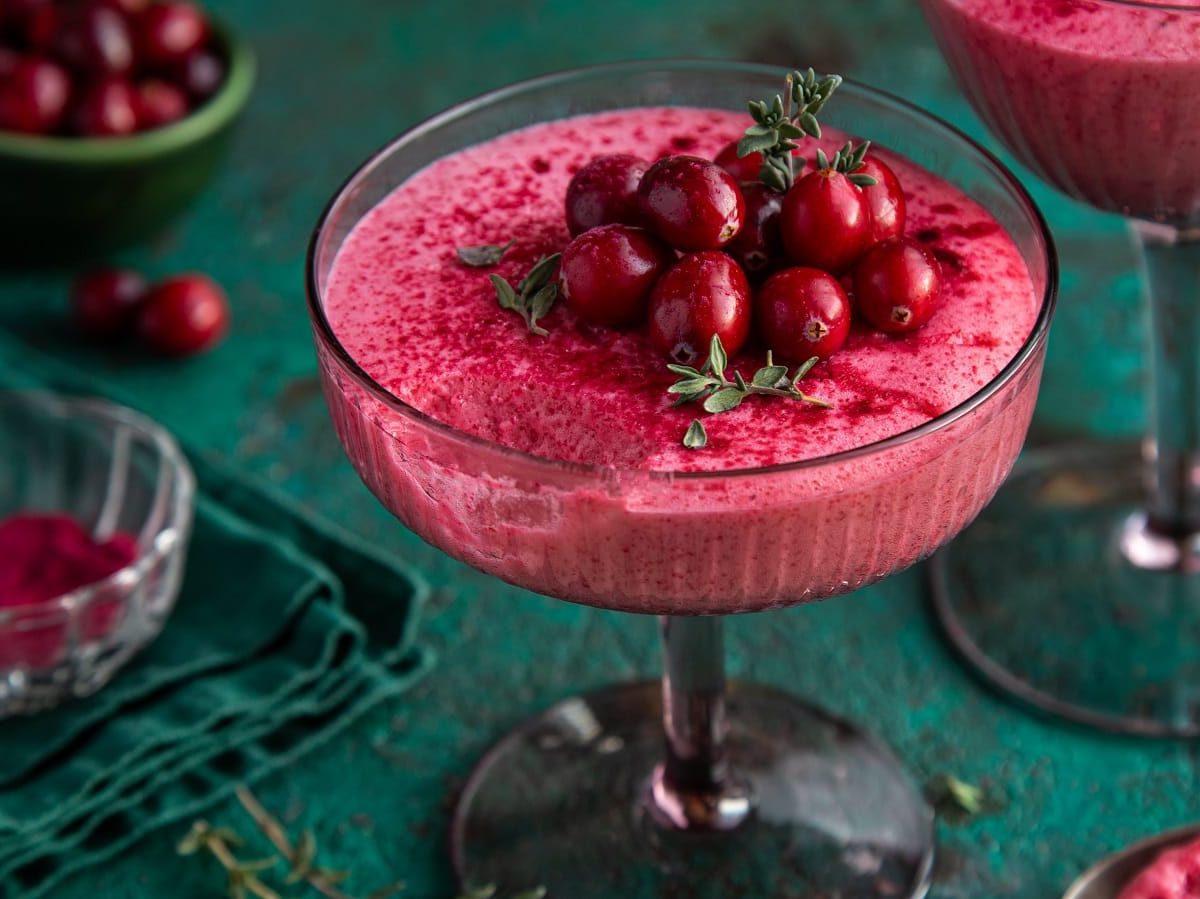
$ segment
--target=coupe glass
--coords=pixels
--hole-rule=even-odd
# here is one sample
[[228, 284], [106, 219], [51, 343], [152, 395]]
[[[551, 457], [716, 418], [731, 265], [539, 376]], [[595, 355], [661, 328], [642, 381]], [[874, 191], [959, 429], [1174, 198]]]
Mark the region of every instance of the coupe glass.
[[1020, 450], [1035, 401], [1055, 292], [1054, 252], [1039, 214], [1018, 183], [968, 138], [899, 100], [855, 84], [844, 85], [827, 114], [831, 124], [919, 160], [981, 202], [1009, 232], [1025, 258], [1042, 304], [1036, 326], [1016, 358], [986, 387], [933, 422], [861, 449], [773, 468], [705, 473], [619, 469], [540, 458], [457, 431], [397, 399], [367, 376], [337, 340], [323, 309], [327, 278], [338, 250], [361, 217], [409, 176], [441, 156], [523, 126], [582, 113], [667, 103], [743, 110], [746, 99], [777, 93], [784, 73], [771, 68], [712, 62], [615, 65], [544, 77], [464, 103], [405, 133], [357, 170], [327, 208], [309, 250], [309, 300], [324, 391], [338, 435], [357, 471], [383, 504], [425, 540], [481, 570], [538, 593], [612, 609], [658, 613], [665, 661], [662, 682], [625, 684], [562, 702], [505, 737], [479, 762], [459, 801], [452, 825], [452, 860], [464, 885], [495, 883], [510, 891], [543, 883], [552, 897], [651, 896], [921, 896], [929, 886], [934, 820], [925, 800], [889, 751], [866, 732], [780, 690], [755, 684], [725, 684], [720, 613], [760, 610], [846, 593], [911, 564], [956, 534], [991, 497]]
[[1150, 339], [1149, 434], [1141, 449], [1084, 445], [1029, 454], [986, 513], [934, 562], [935, 607], [952, 641], [985, 676], [1004, 689], [1057, 714], [1108, 729], [1151, 735], [1200, 735], [1200, 481], [1200, 301], [1200, 107], [1200, 5], [1102, 0], [921, 0], [949, 65], [981, 117], [1013, 153], [1048, 182], [1097, 208], [1126, 215], [1142, 261]]

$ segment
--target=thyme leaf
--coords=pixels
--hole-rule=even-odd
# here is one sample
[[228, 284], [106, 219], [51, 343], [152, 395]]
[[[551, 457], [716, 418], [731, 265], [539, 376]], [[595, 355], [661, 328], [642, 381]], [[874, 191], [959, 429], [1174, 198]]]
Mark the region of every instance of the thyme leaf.
[[500, 262], [507, 251], [515, 244], [515, 240], [511, 240], [502, 245], [488, 244], [482, 245], [457, 247], [456, 252], [458, 259], [467, 266], [478, 268], [483, 268], [495, 266]]
[[[708, 414], [719, 414], [736, 408], [748, 397], [753, 395], [789, 398], [822, 408], [832, 408], [830, 402], [805, 394], [798, 384], [820, 360], [816, 357], [810, 358], [790, 377], [786, 366], [775, 364], [771, 352], [767, 353], [767, 364], [755, 372], [749, 382], [736, 370], [732, 371], [733, 381], [727, 377], [728, 355], [718, 335], [714, 335], [711, 340], [708, 358], [701, 368], [671, 363], [666, 367], [680, 378], [666, 389], [669, 394], [676, 396], [675, 406], [699, 401]], [[683, 438], [683, 445], [690, 449], [701, 449], [707, 444], [707, 435], [701, 420], [694, 419]]]
[[549, 332], [538, 325], [538, 321], [549, 313], [558, 297], [558, 284], [554, 280], [562, 254], [557, 253], [541, 257], [515, 288], [504, 278], [495, 274], [489, 275], [489, 279], [496, 291], [498, 304], [503, 309], [515, 312], [525, 321], [528, 332], [540, 336], [547, 336]]

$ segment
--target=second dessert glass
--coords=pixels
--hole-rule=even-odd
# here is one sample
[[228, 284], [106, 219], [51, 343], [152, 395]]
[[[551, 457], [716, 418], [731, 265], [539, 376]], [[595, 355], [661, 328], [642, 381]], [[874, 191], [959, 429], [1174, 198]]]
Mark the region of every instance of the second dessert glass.
[[1098, 727], [1147, 735], [1200, 736], [1200, 463], [1200, 127], [1200, 6], [1130, 0], [922, 0], [927, 17], [955, 75], [983, 120], [1020, 160], [1057, 188], [1100, 209], [1127, 216], [1142, 262], [1150, 341], [1149, 434], [1141, 450], [1097, 445], [1030, 453], [987, 512], [933, 563], [936, 609], [954, 643], [987, 678], [1004, 689], [1049, 711]]
[[903, 102], [860, 85], [846, 84], [825, 113], [830, 124], [916, 159], [976, 199], [1007, 229], [1023, 256], [1042, 304], [1036, 325], [1017, 356], [983, 390], [927, 424], [869, 446], [803, 462], [762, 469], [692, 473], [590, 466], [536, 457], [456, 430], [404, 403], [371, 379], [343, 348], [325, 316], [324, 291], [337, 252], [362, 216], [413, 173], [444, 155], [526, 125], [601, 110], [668, 104], [743, 109], [747, 99], [778, 92], [782, 71], [727, 62], [621, 64], [548, 76], [466, 102], [405, 133], [357, 170], [331, 203], [314, 234], [309, 261], [309, 302], [325, 394], [338, 435], [361, 477], [386, 507], [427, 541], [479, 569], [536, 592], [611, 609], [659, 613], [665, 667], [661, 683], [626, 684], [564, 701], [502, 739], [475, 768], [455, 811], [451, 849], [463, 884], [497, 883], [505, 891], [545, 884], [551, 897], [764, 896], [914, 897], [925, 894], [932, 869], [934, 816], [892, 753], [864, 731], [779, 689], [725, 681], [720, 615], [806, 602], [850, 591], [910, 565], [950, 538], [979, 512], [1008, 472], [1026, 434], [1037, 392], [1057, 280], [1053, 250], [1040, 215], [1017, 182], [970, 139]]

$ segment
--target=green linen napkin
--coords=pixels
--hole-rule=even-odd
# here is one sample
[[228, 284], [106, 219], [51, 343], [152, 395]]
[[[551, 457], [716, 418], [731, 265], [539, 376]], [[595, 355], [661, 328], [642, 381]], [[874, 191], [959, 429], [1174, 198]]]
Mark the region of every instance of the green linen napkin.
[[[151, 830], [194, 815], [230, 793], [237, 784], [252, 782], [319, 745], [372, 705], [409, 688], [432, 664], [432, 655], [414, 643], [414, 627], [427, 589], [419, 577], [312, 515], [274, 489], [215, 463], [194, 457], [200, 491], [187, 571], [177, 606], [160, 637], [97, 694], [33, 717], [0, 720], [0, 896], [47, 896], [64, 877], [113, 856]], [[0, 337], [0, 386], [46, 385], [69, 388], [78, 382], [70, 370]]]

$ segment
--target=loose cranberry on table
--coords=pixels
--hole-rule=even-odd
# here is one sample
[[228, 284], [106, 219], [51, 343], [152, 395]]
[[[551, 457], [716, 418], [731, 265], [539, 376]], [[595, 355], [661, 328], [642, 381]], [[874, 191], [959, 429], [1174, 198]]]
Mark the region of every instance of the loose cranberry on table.
[[138, 129], [138, 96], [130, 82], [118, 79], [108, 79], [91, 83], [78, 98], [71, 117], [74, 132], [86, 137], [113, 137], [131, 134]]
[[573, 237], [598, 226], [615, 223], [632, 225], [637, 223], [637, 191], [642, 178], [649, 166], [648, 162], [631, 154], [609, 154], [594, 157], [572, 177], [566, 192], [566, 214], [568, 229]]
[[674, 253], [658, 239], [643, 229], [619, 224], [611, 224], [591, 229], [575, 238], [563, 252], [559, 273], [561, 294], [568, 306], [583, 319], [597, 325], [616, 326], [636, 324], [645, 318], [650, 293], [659, 276], [675, 261]]
[[779, 223], [784, 195], [760, 182], [743, 183], [741, 187], [746, 206], [745, 221], [741, 230], [725, 250], [744, 268], [748, 277], [753, 280], [765, 276], [783, 257]]
[[936, 310], [940, 287], [940, 269], [937, 262], [918, 244], [905, 240], [887, 242], [874, 247], [858, 264], [854, 273], [856, 307], [872, 326], [886, 332], [896, 334], [910, 333], [925, 324]]
[[52, 54], [71, 69], [85, 76], [122, 76], [128, 74], [134, 65], [134, 45], [127, 17], [107, 0], [89, 0], [81, 3], [61, 7], [50, 44]]
[[203, 275], [191, 274], [167, 279], [153, 286], [140, 307], [136, 323], [138, 336], [147, 348], [161, 355], [179, 357], [191, 355], [213, 347], [222, 340], [228, 330], [230, 315], [228, 301], [224, 292], [215, 282]]
[[122, 337], [130, 332], [138, 307], [145, 297], [147, 286], [144, 278], [135, 271], [115, 269], [102, 269], [87, 274], [76, 280], [72, 287], [71, 298], [72, 319], [80, 332], [89, 339], [105, 341]]
[[173, 2], [169, 1], [152, 4], [137, 19], [137, 45], [142, 62], [149, 68], [165, 68], [177, 64], [202, 47], [208, 40], [210, 28], [206, 15], [197, 7], [189, 2]]
[[903, 237], [906, 220], [906, 200], [901, 184], [892, 169], [876, 157], [868, 155], [857, 172], [875, 179], [876, 184], [862, 188], [868, 204], [871, 227], [871, 244]]
[[714, 159], [715, 164], [726, 170], [738, 183], [758, 182], [764, 161], [762, 153], [754, 152], [742, 157], [738, 156], [738, 142], [734, 141], [727, 145], [718, 153]]
[[759, 289], [754, 306], [755, 324], [761, 341], [766, 348], [786, 360], [799, 363], [814, 357], [827, 358], [840, 350], [849, 335], [851, 323], [851, 308], [849, 300], [838, 280], [826, 272], [814, 268], [794, 267], [774, 273]]
[[745, 203], [739, 186], [731, 175], [713, 162], [694, 156], [672, 156], [660, 160], [648, 169], [639, 186], [638, 197], [642, 223], [672, 246], [683, 251], [716, 250], [728, 245], [741, 229], [745, 216]]
[[649, 317], [649, 335], [655, 347], [674, 362], [689, 364], [706, 355], [713, 335], [719, 336], [728, 354], [735, 355], [744, 344], [750, 332], [751, 304], [749, 283], [740, 266], [724, 252], [702, 251], [685, 255], [672, 265], [658, 280], [651, 294]]
[[783, 202], [780, 221], [781, 236], [787, 256], [796, 264], [818, 268], [837, 274], [847, 270], [869, 246], [871, 241], [870, 209], [864, 191], [850, 181], [847, 175], [829, 168], [811, 172], [798, 180], [787, 193]]
[[0, 129], [29, 134], [46, 134], [55, 131], [64, 120], [71, 97], [71, 83], [69, 75], [62, 67], [49, 60], [35, 57], [21, 57], [14, 63], [0, 87]]

